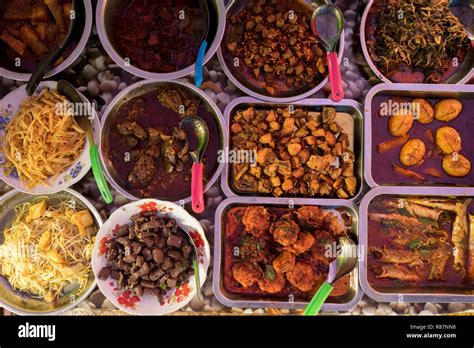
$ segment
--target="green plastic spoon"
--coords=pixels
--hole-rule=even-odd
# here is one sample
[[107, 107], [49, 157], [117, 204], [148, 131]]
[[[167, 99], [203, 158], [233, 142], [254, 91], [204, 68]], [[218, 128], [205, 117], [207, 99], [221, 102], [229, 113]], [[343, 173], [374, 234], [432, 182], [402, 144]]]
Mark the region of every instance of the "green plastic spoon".
[[[85, 131], [90, 145], [90, 158], [94, 177], [100, 192], [105, 202], [109, 204], [113, 202], [113, 198], [110, 191], [99, 160], [98, 148], [94, 141], [92, 129], [88, 114], [76, 114], [74, 117], [79, 126]], [[81, 104], [84, 103], [77, 91], [70, 83], [64, 80], [58, 81], [57, 90], [64, 95], [73, 103]], [[81, 111], [86, 108], [77, 108]]]
[[329, 273], [326, 281], [321, 286], [305, 309], [303, 315], [306, 316], [313, 316], [318, 314], [322, 306], [333, 290], [333, 284], [338, 280], [353, 270], [357, 261], [357, 249], [355, 244], [351, 239], [344, 237], [338, 238], [338, 244], [340, 247], [340, 251], [335, 260], [330, 263], [329, 268]]

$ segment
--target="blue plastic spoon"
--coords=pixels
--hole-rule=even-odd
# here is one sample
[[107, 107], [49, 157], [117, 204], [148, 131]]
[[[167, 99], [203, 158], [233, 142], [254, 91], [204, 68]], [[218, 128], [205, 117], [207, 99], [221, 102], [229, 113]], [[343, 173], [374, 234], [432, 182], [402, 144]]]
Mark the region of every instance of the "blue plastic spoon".
[[208, 44], [207, 39], [209, 32], [210, 21], [209, 14], [209, 8], [206, 0], [199, 0], [199, 3], [202, 10], [205, 24], [205, 32], [203, 38], [197, 57], [195, 65], [195, 83], [196, 87], [200, 88], [203, 82], [203, 71], [204, 59], [207, 49]]

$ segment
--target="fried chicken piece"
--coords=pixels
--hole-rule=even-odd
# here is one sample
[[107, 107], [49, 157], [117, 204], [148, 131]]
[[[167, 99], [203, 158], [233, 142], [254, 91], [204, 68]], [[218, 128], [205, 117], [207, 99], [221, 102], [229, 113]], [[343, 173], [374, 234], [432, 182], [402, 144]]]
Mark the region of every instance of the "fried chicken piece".
[[55, 22], [61, 32], [65, 33], [66, 31], [66, 26], [63, 15], [62, 11], [62, 7], [59, 4], [57, 0], [43, 0], [44, 3], [48, 8], [52, 14], [55, 20]]
[[320, 262], [326, 265], [328, 265], [331, 260], [336, 256], [330, 257], [326, 254], [329, 247], [332, 251], [336, 243], [336, 238], [330, 233], [326, 231], [322, 230], [315, 233], [315, 241], [311, 248], [311, 254], [314, 261]]
[[36, 0], [17, 0], [10, 3], [6, 8], [3, 17], [4, 20], [12, 20], [16, 21], [23, 20], [32, 20], [40, 22], [49, 21], [49, 14], [47, 9], [44, 5]]
[[260, 237], [254, 237], [250, 235], [246, 235], [243, 239], [239, 248], [240, 253], [241, 257], [247, 260], [250, 260], [254, 262], [267, 262], [271, 261], [271, 254], [269, 248], [269, 244], [267, 243], [267, 239]]
[[371, 268], [372, 271], [377, 278], [386, 278], [397, 279], [405, 281], [414, 282], [423, 280], [426, 276], [416, 268], [410, 268], [405, 265], [401, 264], [386, 264], [382, 266], [376, 265], [372, 265]]
[[323, 210], [316, 206], [304, 206], [297, 210], [296, 214], [301, 227], [307, 230], [312, 231], [316, 229], [320, 229], [323, 225], [324, 221], [324, 214]]
[[233, 265], [232, 272], [233, 276], [236, 281], [244, 288], [248, 288], [255, 284], [262, 276], [260, 269], [254, 265], [248, 262], [238, 263]]
[[286, 283], [286, 281], [285, 277], [283, 273], [279, 273], [277, 272], [273, 280], [268, 278], [267, 276], [263, 276], [259, 279], [257, 281], [259, 286], [262, 291], [274, 294], [277, 293], [281, 292], [284, 288]]
[[23, 25], [21, 28], [21, 32], [23, 39], [28, 46], [33, 50], [36, 55], [41, 56], [45, 55], [49, 52], [49, 48], [40, 40], [35, 31], [31, 25]]
[[292, 271], [286, 273], [286, 277], [291, 285], [303, 292], [307, 292], [312, 290], [317, 282], [321, 282], [324, 281], [322, 274], [317, 274], [311, 265], [300, 261], [297, 261]]
[[274, 240], [284, 246], [287, 246], [296, 243], [300, 229], [298, 224], [293, 220], [291, 214], [287, 214], [282, 216], [279, 220], [271, 224], [270, 228], [270, 232], [273, 234]]
[[324, 225], [328, 231], [332, 233], [333, 236], [337, 237], [345, 235], [347, 231], [339, 220], [337, 216], [330, 212], [325, 213], [324, 221]]
[[311, 233], [302, 231], [304, 232], [300, 232], [297, 241], [293, 244], [285, 247], [285, 250], [291, 251], [297, 255], [304, 253], [312, 247], [315, 241], [315, 239]]
[[278, 273], [285, 273], [294, 269], [295, 261], [296, 261], [295, 254], [289, 251], [284, 250], [272, 263], [274, 270]]
[[23, 56], [24, 53], [26, 49], [26, 44], [12, 36], [7, 31], [3, 31], [2, 35], [0, 37], [1, 41], [2, 40], [18, 54], [18, 55]]
[[270, 226], [270, 215], [268, 211], [265, 207], [261, 206], [250, 206], [245, 209], [242, 219], [242, 222], [245, 227], [245, 231], [257, 237], [265, 235], [268, 230]]

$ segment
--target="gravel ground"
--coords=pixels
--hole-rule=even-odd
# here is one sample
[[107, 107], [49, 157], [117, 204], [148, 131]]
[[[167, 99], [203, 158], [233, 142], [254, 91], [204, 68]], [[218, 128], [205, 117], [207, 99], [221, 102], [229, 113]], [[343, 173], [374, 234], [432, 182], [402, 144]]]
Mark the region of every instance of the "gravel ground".
[[[85, 54], [80, 64], [57, 77], [66, 78], [77, 86], [79, 90], [94, 103], [100, 118], [107, 105], [117, 93], [140, 79], [124, 71], [110, 60], [101, 47], [95, 30]], [[344, 10], [345, 22], [345, 49], [341, 67], [345, 97], [362, 102], [370, 87], [370, 77], [364, 77], [362, 72], [367, 71], [367, 68], [358, 64], [357, 47], [358, 36], [355, 32], [360, 11], [358, 1], [334, 1]], [[323, 315], [433, 315], [466, 312], [474, 310], [474, 304], [403, 303], [405, 302], [378, 303], [365, 296], [355, 308], [348, 312], [322, 312]], [[238, 315], [293, 314], [299, 313], [292, 310], [227, 308], [218, 302], [213, 294], [212, 285], [212, 259], [208, 277], [203, 289], [204, 299], [194, 298], [178, 315], [205, 313]], [[205, 91], [217, 104], [222, 111], [231, 100], [243, 95], [225, 75], [216, 57], [203, 68], [205, 81], [202, 87]], [[73, 187], [92, 201], [105, 220], [118, 207], [129, 202], [128, 199], [114, 191], [114, 203], [108, 207], [104, 202], [90, 172], [82, 181]], [[123, 315], [98, 289], [91, 294], [88, 300], [83, 302], [75, 309], [66, 313], [68, 315], [91, 315], [104, 314]], [[214, 226], [214, 218], [213, 213], [221, 201], [225, 198], [218, 183], [206, 193], [207, 211], [201, 216], [197, 216], [205, 231], [213, 254]], [[4, 86], [7, 91], [13, 90], [22, 83], [4, 79]], [[323, 90], [312, 96], [320, 99], [328, 96], [329, 86], [325, 86]], [[12, 188], [0, 181], [0, 195]]]

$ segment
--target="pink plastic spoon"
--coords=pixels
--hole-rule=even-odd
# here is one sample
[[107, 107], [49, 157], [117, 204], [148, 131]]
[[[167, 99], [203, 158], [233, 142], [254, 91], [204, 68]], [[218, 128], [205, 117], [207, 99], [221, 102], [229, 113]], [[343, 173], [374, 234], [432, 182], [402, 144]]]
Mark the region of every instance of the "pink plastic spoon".
[[180, 126], [186, 133], [191, 157], [193, 160], [191, 185], [192, 205], [193, 212], [198, 214], [203, 212], [205, 209], [203, 179], [203, 170], [204, 166], [202, 162], [202, 157], [207, 147], [209, 138], [209, 132], [206, 124], [199, 116], [188, 116], [181, 121]]
[[329, 76], [331, 88], [331, 97], [334, 101], [338, 102], [344, 98], [344, 93], [342, 85], [342, 81], [336, 49], [343, 29], [344, 23], [343, 15], [341, 11], [337, 6], [331, 5], [321, 5], [315, 9], [311, 21], [311, 25], [313, 33], [327, 52], [327, 59], [329, 72]]

